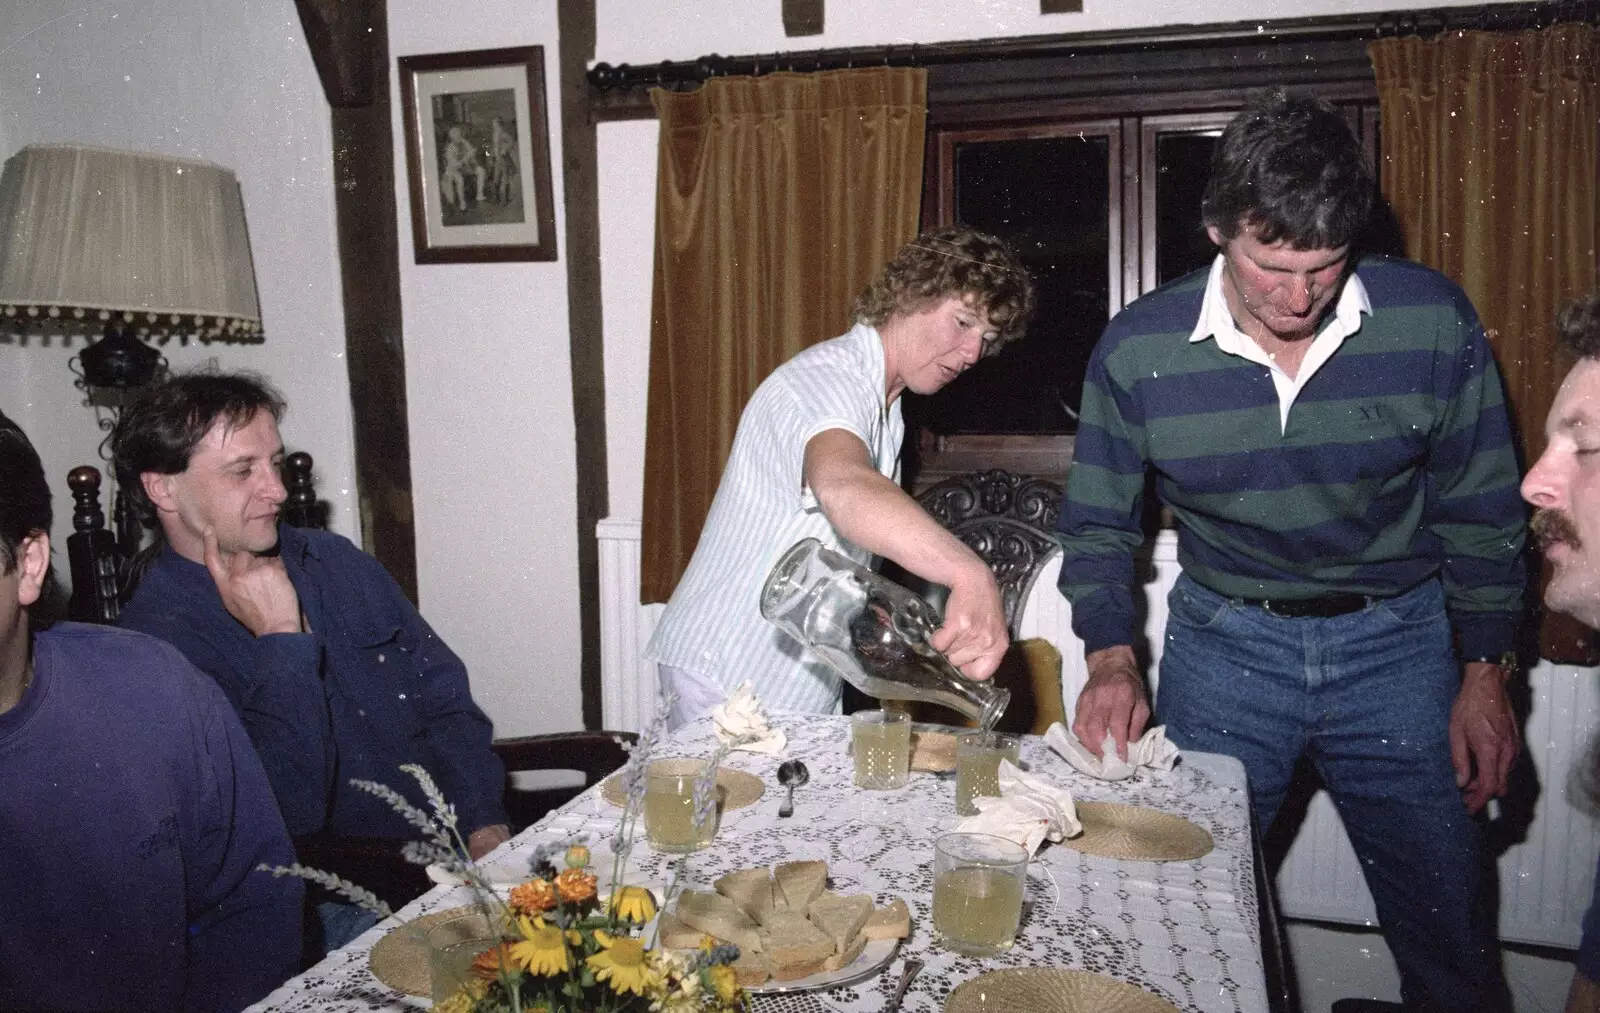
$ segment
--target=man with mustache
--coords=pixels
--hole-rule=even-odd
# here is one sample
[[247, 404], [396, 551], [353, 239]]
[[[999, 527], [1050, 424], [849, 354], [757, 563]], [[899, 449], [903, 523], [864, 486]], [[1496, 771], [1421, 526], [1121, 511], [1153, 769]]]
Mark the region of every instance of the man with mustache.
[[[1565, 378], [1547, 417], [1545, 450], [1524, 479], [1521, 489], [1524, 498], [1537, 509], [1530, 527], [1550, 568], [1550, 579], [1543, 596], [1547, 607], [1570, 614], [1591, 627], [1600, 627], [1600, 491], [1600, 293], [1574, 303], [1561, 312], [1557, 324], [1562, 347], [1578, 360]], [[1568, 1013], [1595, 1013], [1600, 1010], [1600, 879], [1597, 875], [1597, 893], [1587, 912], [1566, 1008]]]
[[1110, 321], [1088, 364], [1076, 447], [1057, 527], [1064, 551], [1060, 585], [1085, 648], [1088, 677], [1072, 728], [1088, 749], [1124, 749], [1152, 715], [1136, 653], [1135, 555], [1143, 541], [1146, 477], [1175, 518], [1182, 573], [1169, 596], [1155, 711], [1178, 747], [1233, 755], [1244, 764], [1260, 831], [1271, 828], [1302, 755], [1315, 766], [1341, 815], [1368, 882], [1408, 1008], [1488, 1013], [1510, 1005], [1480, 875], [1481, 832], [1471, 815], [1502, 792], [1519, 743], [1500, 658], [1512, 647], [1523, 599], [1526, 516], [1515, 495], [1519, 476], [1499, 374], [1475, 311], [1459, 288], [1436, 271], [1359, 250], [1375, 190], [1372, 170], [1344, 115], [1325, 101], [1274, 91], [1254, 101], [1224, 128], [1200, 213], [1218, 253], [1213, 264], [1141, 297]]

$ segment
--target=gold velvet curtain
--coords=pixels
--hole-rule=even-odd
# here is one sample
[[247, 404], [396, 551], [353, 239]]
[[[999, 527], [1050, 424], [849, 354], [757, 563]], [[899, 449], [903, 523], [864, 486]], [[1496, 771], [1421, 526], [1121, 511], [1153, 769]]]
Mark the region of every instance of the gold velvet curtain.
[[[1595, 288], [1597, 134], [1596, 33], [1590, 25], [1571, 24], [1520, 33], [1449, 33], [1429, 42], [1416, 38], [1383, 39], [1369, 46], [1380, 98], [1382, 187], [1403, 232], [1409, 256], [1446, 274], [1462, 286], [1477, 309], [1494, 345], [1528, 464], [1543, 450], [1545, 417], [1568, 364], [1557, 351], [1553, 321], [1562, 304]], [[1574, 622], [1545, 620], [1541, 654], [1557, 659], [1589, 660], [1588, 633]]]
[[902, 244], [917, 234], [926, 115], [926, 72], [885, 67], [806, 74], [781, 73], [759, 78], [719, 78], [690, 93], [652, 92], [660, 126], [652, 319], [644, 483], [641, 600], [665, 602], [688, 564], [731, 448], [740, 413], [755, 388], [776, 366], [809, 345], [847, 331], [851, 299]]

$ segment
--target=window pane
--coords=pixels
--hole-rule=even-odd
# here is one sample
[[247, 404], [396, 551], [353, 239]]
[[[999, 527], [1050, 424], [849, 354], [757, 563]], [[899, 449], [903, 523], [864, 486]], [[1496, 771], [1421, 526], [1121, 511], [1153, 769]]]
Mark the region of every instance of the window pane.
[[937, 433], [1073, 433], [1086, 360], [1108, 317], [1110, 264], [1110, 144], [1108, 136], [1073, 132], [1068, 136], [959, 143], [954, 148], [954, 208], [956, 222], [1005, 238], [1033, 275], [1039, 306], [1026, 336], [991, 359], [980, 362], [939, 393], [926, 398], [907, 394], [907, 420]]
[[1209, 175], [1212, 156], [1221, 131], [1209, 130], [1198, 132], [1163, 132], [1156, 136], [1156, 284], [1160, 285], [1211, 263], [1216, 253], [1201, 221], [1201, 202]]

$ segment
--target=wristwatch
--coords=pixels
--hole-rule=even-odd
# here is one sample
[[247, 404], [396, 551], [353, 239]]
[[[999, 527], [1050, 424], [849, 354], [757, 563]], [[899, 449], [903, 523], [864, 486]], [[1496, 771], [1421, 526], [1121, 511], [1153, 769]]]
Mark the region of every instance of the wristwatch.
[[1517, 653], [1513, 650], [1509, 650], [1497, 656], [1484, 655], [1465, 659], [1466, 663], [1481, 663], [1495, 665], [1509, 672], [1516, 670], [1518, 662]]

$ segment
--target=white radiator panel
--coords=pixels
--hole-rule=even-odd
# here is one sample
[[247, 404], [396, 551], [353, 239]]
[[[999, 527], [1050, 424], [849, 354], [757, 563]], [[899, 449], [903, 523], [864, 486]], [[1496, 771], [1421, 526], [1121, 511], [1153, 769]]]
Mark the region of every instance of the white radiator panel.
[[[1574, 948], [1593, 887], [1596, 857], [1600, 850], [1600, 824], [1566, 802], [1566, 780], [1600, 722], [1600, 671], [1542, 663], [1529, 674], [1533, 703], [1526, 733], [1539, 788], [1525, 836], [1500, 858], [1500, 933], [1504, 940]], [[661, 612], [661, 605], [639, 605], [640, 523], [605, 519], [598, 525], [601, 589], [603, 720], [607, 728], [640, 731], [655, 711], [657, 688], [653, 665], [641, 657]], [[1327, 794], [1319, 791], [1277, 877], [1279, 905], [1283, 916], [1369, 925], [1375, 920], [1371, 899], [1346, 834]], [[1081, 642], [1071, 633], [1070, 608], [1056, 590], [1060, 555], [1045, 565], [1025, 605], [1019, 628], [1022, 637], [1045, 637], [1063, 650], [1063, 700], [1069, 720], [1086, 676]], [[1167, 616], [1166, 596], [1178, 574], [1175, 534], [1164, 531], [1153, 543], [1143, 569], [1148, 613], [1145, 629], [1153, 684]]]
[[607, 519], [597, 524], [600, 587], [602, 690], [602, 724], [608, 730], [642, 732], [656, 713], [658, 689], [654, 663], [646, 660], [643, 655], [663, 608], [662, 604], [640, 605], [641, 522]]

